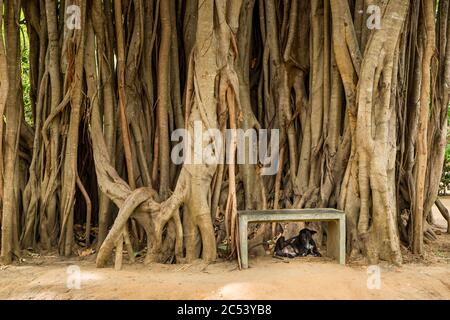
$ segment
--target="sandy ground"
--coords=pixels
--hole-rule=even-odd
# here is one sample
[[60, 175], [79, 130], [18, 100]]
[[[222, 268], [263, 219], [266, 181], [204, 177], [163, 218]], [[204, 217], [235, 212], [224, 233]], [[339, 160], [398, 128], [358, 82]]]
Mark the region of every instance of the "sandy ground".
[[[436, 242], [426, 246], [425, 259], [420, 261], [409, 255], [405, 254], [405, 264], [400, 268], [381, 263], [380, 288], [368, 289], [368, 266], [354, 263], [342, 266], [326, 258], [316, 258], [310, 257], [284, 261], [270, 257], [250, 258], [250, 269], [238, 271], [235, 262], [219, 262], [207, 265], [200, 262], [184, 265], [169, 265], [155, 264], [148, 266], [141, 264], [125, 265], [122, 271], [116, 271], [112, 268], [96, 269], [93, 261], [94, 257], [78, 257], [67, 260], [54, 256], [41, 256], [27, 257], [21, 263], [10, 266], [0, 266], [0, 299], [450, 299], [450, 235], [442, 233]], [[77, 266], [80, 271], [80, 287], [71, 289], [78, 278], [71, 275], [72, 266]], [[436, 222], [445, 231], [446, 221], [436, 216]], [[446, 205], [450, 206], [450, 199], [445, 199]]]

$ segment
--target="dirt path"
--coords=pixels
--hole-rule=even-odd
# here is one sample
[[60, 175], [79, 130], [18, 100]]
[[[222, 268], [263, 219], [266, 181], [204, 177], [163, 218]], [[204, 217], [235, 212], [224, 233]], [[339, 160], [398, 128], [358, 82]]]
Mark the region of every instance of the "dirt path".
[[178, 266], [155, 265], [148, 267], [142, 265], [126, 266], [118, 273], [111, 268], [96, 269], [91, 262], [76, 262], [81, 271], [81, 289], [67, 289], [67, 267], [76, 263], [64, 262], [58, 264], [35, 266], [12, 266], [0, 271], [0, 299], [7, 299], [450, 299], [450, 264], [425, 265], [409, 264], [399, 268], [385, 265], [381, 269], [381, 288], [369, 290], [367, 286], [367, 268], [362, 266], [343, 266], [327, 261], [293, 261], [286, 263], [269, 258], [262, 258], [257, 261], [253, 260], [253, 268], [243, 271], [236, 270], [234, 263], [217, 263], [206, 267], [202, 264]]
[[[425, 259], [418, 262], [417, 258], [405, 254], [405, 264], [400, 268], [381, 263], [381, 289], [367, 289], [368, 274], [366, 266], [353, 264], [342, 266], [325, 258], [298, 258], [287, 263], [270, 257], [257, 258], [250, 259], [250, 269], [242, 271], [236, 270], [236, 264], [232, 262], [220, 262], [206, 266], [200, 262], [188, 265], [166, 265], [156, 264], [148, 266], [142, 264], [124, 265], [123, 271], [116, 271], [112, 268], [99, 269], [95, 268], [92, 256], [67, 260], [51, 256], [28, 257], [19, 264], [8, 266], [0, 266], [0, 299], [450, 299], [450, 235], [442, 233], [434, 243], [426, 246]], [[69, 289], [67, 283], [69, 277], [68, 267], [74, 265], [80, 268], [80, 289]], [[442, 229], [446, 230], [444, 219]]]

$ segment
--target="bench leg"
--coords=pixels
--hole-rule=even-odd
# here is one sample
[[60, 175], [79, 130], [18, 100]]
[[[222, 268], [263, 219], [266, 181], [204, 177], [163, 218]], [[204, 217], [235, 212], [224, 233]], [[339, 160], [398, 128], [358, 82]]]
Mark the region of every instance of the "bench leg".
[[240, 246], [241, 264], [243, 269], [247, 269], [248, 267], [248, 227], [248, 223], [246, 219], [244, 218], [239, 218], [239, 234]]
[[346, 226], [345, 219], [341, 218], [339, 221], [339, 263], [343, 265], [345, 265], [346, 255]]
[[332, 258], [339, 259], [339, 226], [338, 221], [334, 220], [328, 222], [327, 239], [327, 256]]
[[328, 221], [327, 247], [327, 256], [334, 258], [341, 264], [345, 264], [345, 218], [341, 219], [332, 221]]
[[341, 264], [345, 264], [345, 222], [344, 218], [339, 220], [330, 221], [328, 222], [327, 245], [327, 256], [334, 258]]

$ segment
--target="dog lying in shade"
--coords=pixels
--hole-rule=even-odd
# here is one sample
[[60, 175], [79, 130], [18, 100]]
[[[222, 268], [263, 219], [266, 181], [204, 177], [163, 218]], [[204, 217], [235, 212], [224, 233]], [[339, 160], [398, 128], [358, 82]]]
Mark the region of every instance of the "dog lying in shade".
[[299, 232], [299, 235], [287, 240], [282, 236], [278, 239], [275, 245], [275, 252], [274, 250], [276, 256], [292, 258], [299, 256], [305, 257], [310, 254], [319, 258], [321, 255], [318, 250], [315, 242], [312, 237], [316, 232], [316, 231], [305, 228]]

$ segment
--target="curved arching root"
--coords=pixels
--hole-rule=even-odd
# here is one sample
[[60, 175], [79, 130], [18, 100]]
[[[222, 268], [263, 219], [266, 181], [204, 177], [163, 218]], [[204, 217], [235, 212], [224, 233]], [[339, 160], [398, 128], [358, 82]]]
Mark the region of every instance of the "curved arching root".
[[147, 235], [147, 238], [154, 241], [147, 241], [151, 247], [149, 254], [153, 255], [158, 254], [161, 249], [162, 237], [162, 231], [169, 220], [172, 219], [175, 225], [176, 235], [175, 253], [178, 261], [182, 259], [182, 246], [183, 232], [180, 218], [177, 210], [179, 206], [175, 206], [172, 210], [162, 210], [165, 203], [159, 205], [154, 199], [154, 191], [150, 188], [140, 188], [133, 191], [125, 200], [111, 229], [108, 234], [99, 251], [97, 256], [96, 263], [96, 267], [104, 267], [114, 248], [116, 243], [120, 236], [125, 225], [129, 218], [136, 216], [137, 222], [142, 225]]
[[137, 208], [144, 202], [149, 200], [149, 193], [147, 188], [139, 188], [132, 192], [125, 200], [112, 227], [105, 240], [100, 248], [97, 256], [96, 263], [97, 267], [102, 267], [104, 266], [114, 247], [114, 245], [118, 239], [127, 221]]

